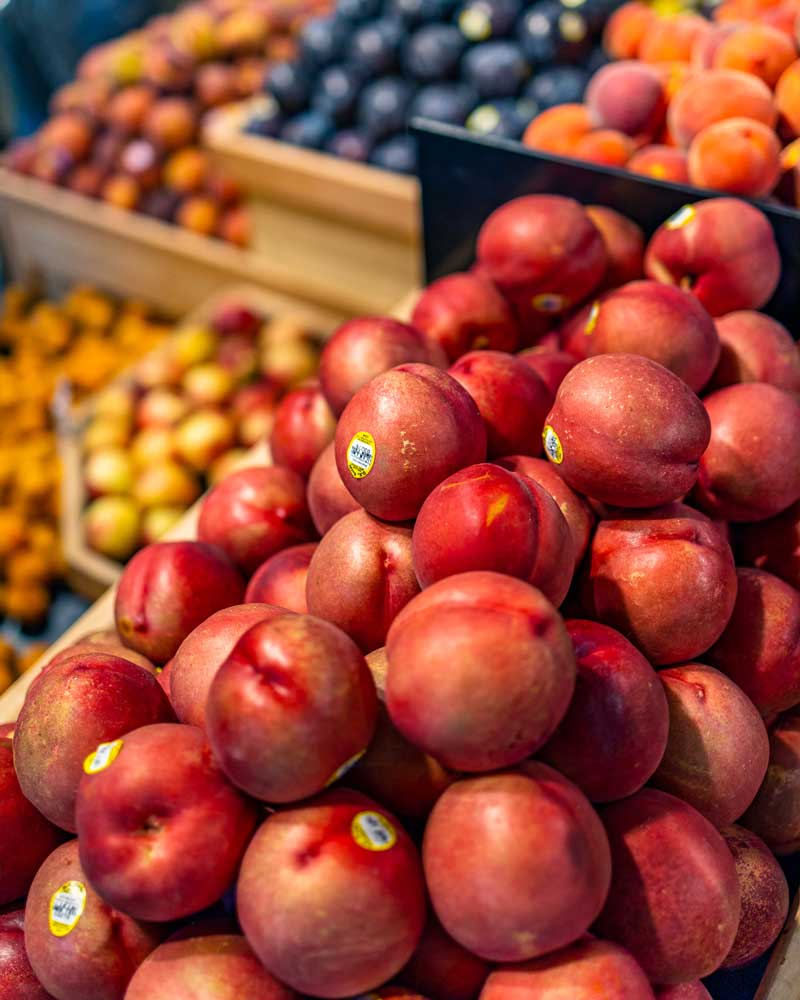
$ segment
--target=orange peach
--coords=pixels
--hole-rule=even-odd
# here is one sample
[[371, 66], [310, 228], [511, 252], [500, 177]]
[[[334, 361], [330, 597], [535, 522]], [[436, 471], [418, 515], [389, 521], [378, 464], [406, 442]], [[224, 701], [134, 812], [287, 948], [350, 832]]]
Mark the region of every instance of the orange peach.
[[120, 90], [110, 98], [105, 110], [105, 120], [114, 128], [128, 135], [134, 135], [139, 133], [146, 117], [156, 99], [156, 95], [152, 87], [145, 84], [136, 84]]
[[522, 140], [525, 145], [532, 149], [564, 156], [575, 156], [577, 144], [596, 127], [596, 122], [588, 108], [582, 104], [562, 104], [543, 111], [533, 119], [526, 129]]
[[792, 137], [800, 136], [800, 58], [791, 64], [781, 75], [775, 87], [775, 106], [780, 116], [781, 124], [785, 127]]
[[647, 3], [630, 0], [612, 13], [606, 24], [603, 35], [603, 47], [610, 57], [617, 60], [632, 59], [636, 58], [645, 35], [659, 17]]
[[191, 231], [201, 235], [209, 236], [215, 233], [219, 219], [219, 210], [215, 201], [207, 195], [200, 194], [187, 197], [179, 206], [175, 215], [177, 224]]
[[769, 87], [774, 88], [782, 74], [797, 59], [797, 50], [793, 42], [783, 31], [765, 24], [752, 23], [739, 26], [724, 37], [715, 52], [712, 64], [714, 68], [739, 70], [758, 77], [764, 81]]
[[101, 198], [117, 208], [129, 211], [135, 209], [141, 197], [141, 189], [135, 178], [124, 174], [113, 174], [104, 182], [100, 191]]
[[202, 151], [193, 147], [187, 147], [172, 154], [165, 164], [163, 176], [164, 182], [170, 188], [183, 194], [197, 192], [203, 185], [207, 170], [207, 159]]
[[163, 97], [150, 108], [143, 121], [142, 128], [144, 135], [158, 146], [166, 150], [175, 150], [187, 145], [191, 142], [195, 135], [197, 124], [196, 112], [191, 102], [182, 97]]
[[634, 153], [627, 164], [627, 168], [632, 172], [657, 179], [679, 183], [689, 183], [688, 160], [687, 154], [682, 150], [674, 147], [658, 144], [645, 146]]
[[621, 131], [609, 129], [598, 129], [586, 135], [577, 142], [572, 155], [576, 158], [607, 166], [624, 167], [635, 151], [635, 143]]
[[[639, 144], [652, 140], [660, 131], [666, 112], [666, 101], [662, 77], [658, 70], [642, 62], [631, 60], [611, 63], [601, 68], [593, 77], [586, 91], [585, 102], [594, 119], [601, 129], [615, 130], [629, 136]], [[580, 154], [580, 143], [576, 149], [576, 155]]]
[[711, 124], [730, 118], [748, 118], [759, 122], [771, 128], [777, 124], [777, 113], [770, 89], [763, 81], [749, 74], [736, 70], [711, 69], [698, 72], [687, 80], [671, 102], [668, 112], [668, 128], [680, 147], [688, 148], [695, 136]]
[[774, 131], [762, 123], [745, 118], [730, 118], [708, 126], [695, 136], [688, 151], [688, 168], [690, 180], [695, 185], [752, 197], [762, 197], [771, 193], [780, 177], [780, 144]]
[[709, 22], [701, 16], [691, 13], [682, 13], [675, 16], [657, 18], [647, 27], [638, 50], [638, 58], [647, 63], [674, 61], [689, 62], [691, 58], [692, 48], [702, 36], [710, 30]]

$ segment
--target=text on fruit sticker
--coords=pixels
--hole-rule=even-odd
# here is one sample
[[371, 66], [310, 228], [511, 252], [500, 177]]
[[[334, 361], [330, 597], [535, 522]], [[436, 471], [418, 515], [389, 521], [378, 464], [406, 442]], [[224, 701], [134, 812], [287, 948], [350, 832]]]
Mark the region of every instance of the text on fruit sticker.
[[692, 205], [686, 205], [673, 214], [664, 224], [666, 229], [671, 230], [677, 230], [689, 224], [696, 217], [696, 208]]
[[86, 774], [93, 775], [105, 770], [117, 757], [123, 745], [123, 741], [120, 739], [114, 741], [100, 744], [97, 749], [88, 755], [84, 760], [83, 769]]
[[374, 464], [376, 455], [376, 447], [374, 439], [369, 432], [363, 431], [355, 434], [348, 445], [347, 454], [347, 466], [352, 476], [357, 479], [364, 478], [371, 470]]
[[600, 312], [600, 301], [595, 301], [592, 306], [583, 331], [585, 335], [592, 335], [598, 323]]
[[536, 311], [544, 313], [556, 313], [564, 311], [569, 305], [569, 299], [562, 295], [554, 293], [542, 293], [535, 296], [532, 300], [532, 306]]
[[366, 752], [366, 747], [347, 760], [338, 768], [334, 772], [328, 780], [325, 787], [327, 787], [345, 775], [363, 757]]
[[559, 438], [552, 426], [546, 424], [542, 435], [544, 448], [548, 458], [555, 464], [561, 464], [563, 461], [563, 449]]
[[48, 921], [51, 934], [57, 937], [63, 937], [69, 934], [75, 927], [79, 921], [84, 911], [86, 902], [86, 889], [83, 883], [73, 880], [65, 883], [54, 892], [50, 900]]
[[367, 850], [380, 852], [388, 850], [396, 844], [397, 837], [393, 826], [384, 816], [375, 812], [365, 811], [357, 814], [354, 818], [351, 825], [351, 831], [353, 838], [359, 846]]

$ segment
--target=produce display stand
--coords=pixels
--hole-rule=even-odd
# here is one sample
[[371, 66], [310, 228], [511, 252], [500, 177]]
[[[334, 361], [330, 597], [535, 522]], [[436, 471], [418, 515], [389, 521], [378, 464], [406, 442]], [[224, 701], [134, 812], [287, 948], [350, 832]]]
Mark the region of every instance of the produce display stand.
[[93, 275], [96, 282], [121, 295], [137, 295], [174, 316], [189, 310], [201, 297], [238, 281], [270, 289], [290, 303], [304, 302], [318, 311], [321, 326], [331, 326], [358, 312], [384, 312], [417, 281], [416, 266], [400, 268], [395, 251], [380, 235], [351, 231], [346, 223], [329, 221], [257, 200], [252, 204], [254, 246], [246, 251], [136, 213], [131, 213], [16, 173], [0, 165], [0, 233], [11, 274], [18, 279], [41, 273], [67, 282]]
[[[68, 572], [67, 582], [74, 590], [94, 600], [116, 582], [121, 572], [121, 564], [91, 549], [85, 540], [81, 519], [88, 497], [82, 472], [82, 435], [93, 408], [91, 397], [74, 410], [58, 419], [58, 447], [62, 465], [60, 527], [65, 560]], [[296, 322], [311, 333], [326, 337], [335, 327], [325, 315], [304, 303], [290, 302], [283, 297], [251, 285], [234, 285], [212, 295], [181, 319], [181, 324], [187, 326], [207, 324], [220, 307], [229, 302], [247, 306], [266, 317]], [[123, 373], [114, 381], [125, 382], [129, 375]]]

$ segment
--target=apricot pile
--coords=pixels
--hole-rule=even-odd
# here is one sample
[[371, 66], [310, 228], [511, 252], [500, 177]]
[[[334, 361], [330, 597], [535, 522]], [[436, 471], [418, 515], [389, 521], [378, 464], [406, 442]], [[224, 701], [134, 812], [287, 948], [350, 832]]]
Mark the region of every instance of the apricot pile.
[[800, 847], [800, 404], [796, 382], [797, 348], [783, 328], [757, 311], [768, 299], [781, 271], [771, 229], [756, 208], [724, 198], [687, 206], [648, 239], [628, 219], [563, 198], [524, 196], [498, 209], [478, 235], [476, 269], [423, 289], [411, 325], [375, 316], [348, 322], [323, 347], [321, 384], [281, 420], [280, 463], [233, 471], [214, 485], [202, 503], [196, 541], [152, 542], [126, 565], [115, 598], [115, 631], [88, 637], [52, 658], [30, 688], [11, 740], [0, 737], [0, 857], [0, 905], [15, 904], [0, 922], [0, 981], [40, 984], [56, 1000], [93, 996], [125, 1000], [376, 997], [415, 1000], [646, 1000], [709, 997], [701, 981], [718, 969], [746, 966], [770, 949], [788, 916], [788, 885], [776, 857]]
[[784, 2], [727, 0], [715, 7], [713, 23], [691, 13], [663, 17], [639, 0], [632, 0], [616, 10], [605, 27], [604, 47], [614, 61], [598, 70], [588, 86], [583, 104], [565, 104], [545, 110], [530, 123], [522, 140], [531, 148], [621, 168], [649, 177], [756, 198], [774, 196], [793, 207], [800, 205], [797, 169], [800, 128], [800, 62], [795, 27], [800, 8], [794, 0]]

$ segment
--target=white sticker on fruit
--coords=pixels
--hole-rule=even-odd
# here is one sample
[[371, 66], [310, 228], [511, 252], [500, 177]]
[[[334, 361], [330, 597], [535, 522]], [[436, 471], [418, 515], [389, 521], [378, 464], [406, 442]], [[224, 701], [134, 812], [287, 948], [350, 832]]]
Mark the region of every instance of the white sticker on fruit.
[[395, 845], [397, 838], [394, 828], [387, 818], [377, 812], [365, 811], [357, 814], [354, 818], [351, 825], [351, 831], [353, 838], [359, 846], [367, 850], [379, 852], [388, 850]]
[[556, 313], [563, 311], [569, 306], [569, 299], [562, 295], [555, 293], [542, 293], [535, 296], [532, 300], [532, 306], [536, 311], [549, 314]]
[[328, 780], [325, 787], [327, 787], [337, 781], [353, 768], [364, 755], [367, 752], [365, 747], [346, 761], [334, 772]]
[[53, 894], [50, 901], [48, 922], [51, 934], [57, 937], [63, 937], [69, 934], [77, 925], [85, 909], [87, 895], [85, 885], [81, 882], [72, 880], [67, 882], [58, 888]]
[[562, 464], [564, 456], [562, 445], [558, 436], [552, 426], [546, 425], [542, 434], [544, 449], [549, 459], [556, 464]]
[[676, 230], [682, 228], [690, 223], [695, 217], [697, 213], [694, 205], [685, 205], [670, 217], [664, 224], [666, 229], [671, 230]]
[[355, 434], [348, 445], [347, 454], [347, 466], [352, 476], [357, 479], [364, 478], [371, 470], [375, 462], [376, 452], [375, 440], [369, 432], [362, 431]]
[[116, 759], [123, 745], [123, 741], [120, 739], [114, 741], [100, 744], [97, 749], [88, 755], [84, 760], [83, 769], [86, 774], [93, 775], [105, 770]]

